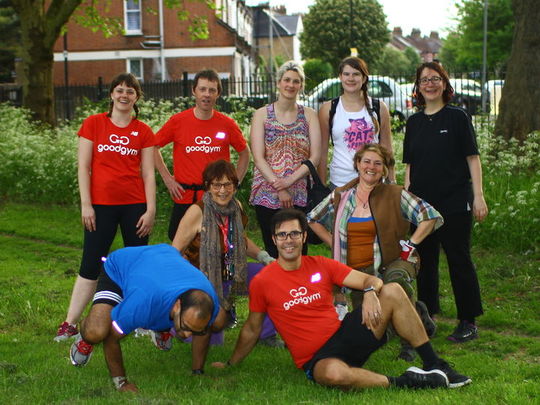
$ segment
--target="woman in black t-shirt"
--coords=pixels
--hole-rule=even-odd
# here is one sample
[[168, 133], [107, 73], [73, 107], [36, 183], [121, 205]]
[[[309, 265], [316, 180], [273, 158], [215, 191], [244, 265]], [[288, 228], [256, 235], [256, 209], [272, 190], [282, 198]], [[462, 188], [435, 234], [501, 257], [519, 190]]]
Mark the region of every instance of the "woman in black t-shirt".
[[472, 215], [480, 222], [486, 217], [488, 210], [483, 194], [481, 165], [475, 135], [470, 116], [465, 110], [448, 104], [453, 94], [447, 73], [438, 62], [428, 62], [422, 64], [417, 70], [414, 90], [418, 98], [418, 105], [424, 108], [407, 120], [403, 160], [406, 165], [405, 185], [408, 190], [433, 205], [444, 216], [445, 224], [424, 240], [417, 248], [421, 258], [421, 268], [417, 279], [418, 287], [418, 299], [426, 303], [431, 315], [440, 312], [438, 266], [440, 246], [445, 250], [457, 309], [458, 325], [448, 339], [459, 344], [477, 337], [476, 317], [483, 313], [477, 274], [470, 253], [470, 238], [472, 227]]

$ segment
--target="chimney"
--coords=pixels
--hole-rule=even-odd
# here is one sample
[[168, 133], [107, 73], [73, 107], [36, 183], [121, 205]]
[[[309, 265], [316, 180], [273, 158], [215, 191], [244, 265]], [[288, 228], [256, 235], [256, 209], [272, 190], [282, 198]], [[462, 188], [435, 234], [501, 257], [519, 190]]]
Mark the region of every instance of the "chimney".
[[430, 39], [440, 40], [439, 39], [439, 35], [437, 31], [431, 31], [430, 35]]
[[421, 30], [417, 28], [413, 28], [411, 32], [411, 37], [414, 39], [419, 39], [421, 35]]
[[393, 35], [398, 36], [403, 36], [403, 33], [401, 27], [394, 27], [393, 31]]

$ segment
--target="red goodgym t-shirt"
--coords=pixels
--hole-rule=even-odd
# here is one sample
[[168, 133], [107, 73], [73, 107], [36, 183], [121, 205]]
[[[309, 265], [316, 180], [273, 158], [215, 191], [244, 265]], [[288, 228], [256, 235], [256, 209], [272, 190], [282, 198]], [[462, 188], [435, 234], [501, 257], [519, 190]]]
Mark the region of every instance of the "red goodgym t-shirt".
[[90, 116], [84, 120], [80, 129], [78, 135], [93, 142], [93, 149], [91, 169], [91, 194], [92, 204], [109, 205], [138, 204], [146, 202], [144, 187], [141, 171], [141, 155], [142, 149], [154, 146], [155, 140], [151, 127], [134, 118], [126, 128], [116, 127], [107, 116], [107, 112]]
[[268, 314], [285, 342], [297, 367], [301, 368], [339, 328], [341, 324], [333, 304], [333, 285], [341, 285], [352, 269], [342, 263], [320, 256], [302, 256], [301, 266], [297, 270], [289, 271], [283, 269], [276, 261], [265, 267], [252, 281], [249, 288], [249, 305], [250, 311]]
[[[204, 121], [195, 117], [194, 107], [172, 116], [156, 134], [156, 145], [162, 147], [174, 141], [173, 154], [174, 177], [178, 183], [190, 185], [202, 185], [202, 174], [208, 163], [221, 159], [230, 161], [230, 145], [239, 153], [246, 148], [247, 144], [240, 129], [234, 120], [227, 116], [214, 110], [212, 118]], [[174, 199], [177, 204], [191, 204], [193, 200], [193, 190], [186, 190], [181, 199]], [[202, 190], [197, 197], [201, 199]]]

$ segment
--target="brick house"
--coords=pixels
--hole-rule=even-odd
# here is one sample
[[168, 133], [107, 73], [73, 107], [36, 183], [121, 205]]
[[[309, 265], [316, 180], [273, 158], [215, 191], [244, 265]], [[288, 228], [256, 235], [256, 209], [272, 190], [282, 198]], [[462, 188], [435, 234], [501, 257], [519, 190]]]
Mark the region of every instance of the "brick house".
[[[107, 15], [120, 18], [126, 34], [105, 38], [101, 32], [93, 33], [90, 29], [82, 27], [74, 22], [74, 18], [68, 23], [67, 48], [69, 83], [74, 84], [96, 83], [100, 76], [106, 84], [119, 72], [130, 71], [142, 80], [181, 79], [184, 71], [191, 79], [197, 71], [205, 67], [217, 70], [222, 78], [245, 78], [254, 72], [256, 65], [256, 52], [253, 46], [253, 31], [252, 12], [243, 0], [216, 0], [216, 10], [211, 10], [201, 3], [185, 1], [185, 8], [193, 15], [207, 17], [210, 36], [209, 40], [198, 40], [192, 41], [189, 35], [187, 22], [179, 21], [175, 11], [163, 6], [163, 0], [115, 0], [110, 3], [110, 9]], [[64, 85], [64, 41], [61, 37], [55, 45], [54, 64], [54, 85]], [[148, 12], [149, 7], [157, 13]], [[161, 70], [164, 63], [165, 71]]]
[[413, 48], [420, 56], [423, 62], [429, 62], [436, 58], [442, 46], [442, 42], [437, 31], [432, 31], [429, 36], [422, 36], [420, 29], [413, 29], [410, 35], [404, 37], [401, 27], [395, 27], [393, 30], [390, 45], [401, 51], [405, 50], [408, 47]]
[[[300, 53], [300, 41], [299, 37], [303, 30], [302, 16], [298, 15], [286, 15], [286, 10], [284, 7], [278, 8], [273, 8], [271, 13], [267, 5], [253, 7], [254, 33], [254, 41], [259, 55], [265, 62], [267, 66], [270, 55], [270, 41], [272, 41], [272, 52], [273, 56], [280, 56], [285, 60], [294, 60], [298, 62], [302, 60]], [[270, 21], [272, 21], [272, 25], [270, 27]], [[272, 27], [272, 32], [269, 31]]]

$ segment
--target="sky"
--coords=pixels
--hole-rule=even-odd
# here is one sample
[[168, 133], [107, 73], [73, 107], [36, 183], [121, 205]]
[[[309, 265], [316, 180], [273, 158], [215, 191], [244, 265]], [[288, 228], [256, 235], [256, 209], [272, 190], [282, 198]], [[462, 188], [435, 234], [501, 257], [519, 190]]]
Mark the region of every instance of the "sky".
[[[413, 28], [419, 28], [424, 35], [429, 35], [431, 31], [438, 31], [441, 37], [445, 37], [449, 27], [455, 27], [456, 22], [452, 19], [456, 17], [457, 11], [455, 4], [458, 1], [452, 0], [378, 0], [383, 7], [384, 12], [387, 16], [388, 28], [391, 32], [396, 25], [402, 28], [404, 35], [408, 35]], [[314, 0], [269, 0], [273, 7], [283, 4], [287, 6], [288, 13], [291, 14], [298, 12], [307, 12], [309, 5], [314, 4]], [[247, 0], [247, 5], [255, 5], [261, 2], [268, 2], [257, 0]]]

